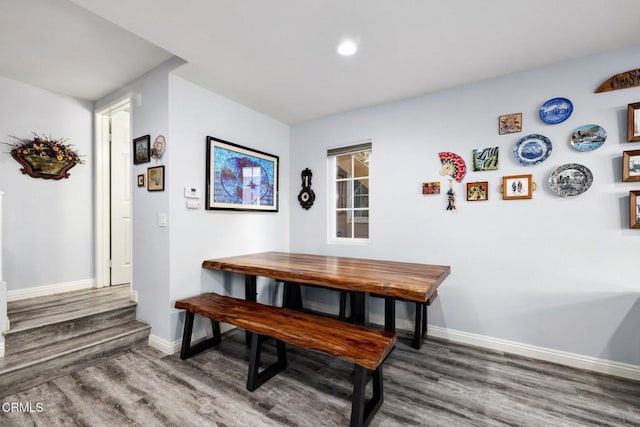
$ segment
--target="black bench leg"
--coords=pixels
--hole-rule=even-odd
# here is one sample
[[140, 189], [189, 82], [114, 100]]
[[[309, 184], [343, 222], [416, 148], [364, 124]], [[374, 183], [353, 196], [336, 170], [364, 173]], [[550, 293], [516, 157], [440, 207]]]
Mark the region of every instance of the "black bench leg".
[[382, 366], [380, 365], [373, 373], [373, 394], [370, 400], [366, 402], [366, 387], [368, 380], [368, 374], [370, 371], [360, 365], [356, 365], [354, 373], [354, 385], [352, 403], [352, 409], [350, 426], [353, 427], [367, 426], [373, 418], [384, 400], [383, 389]]
[[247, 390], [254, 391], [274, 376], [286, 368], [287, 364], [286, 349], [286, 344], [280, 340], [276, 340], [277, 352], [277, 361], [259, 373], [260, 358], [262, 343], [267, 337], [253, 333], [251, 339], [251, 346], [247, 386]]
[[191, 346], [191, 341], [194, 319], [194, 313], [187, 311], [185, 314], [185, 321], [183, 335], [180, 357], [183, 361], [184, 360], [213, 346], [219, 343], [221, 340], [220, 326], [218, 321], [212, 320], [211, 321], [213, 333], [213, 337], [204, 340], [195, 345]]

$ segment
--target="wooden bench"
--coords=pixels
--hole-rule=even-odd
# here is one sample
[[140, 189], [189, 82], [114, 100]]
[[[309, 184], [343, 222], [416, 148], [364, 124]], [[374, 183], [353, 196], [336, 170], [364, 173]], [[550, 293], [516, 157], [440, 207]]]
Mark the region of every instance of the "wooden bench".
[[[393, 348], [396, 342], [396, 333], [371, 329], [325, 317], [215, 294], [205, 294], [176, 301], [175, 308], [187, 310], [185, 320], [181, 356], [182, 360], [221, 341], [219, 322], [227, 323], [252, 332], [247, 389], [252, 392], [287, 366], [286, 351], [286, 343], [332, 355], [355, 364], [352, 401], [351, 426], [361, 426], [369, 423], [383, 402], [383, 386], [382, 363]], [[209, 318], [212, 322], [214, 336], [192, 347], [191, 338], [195, 313]], [[276, 339], [277, 353], [277, 361], [259, 373], [261, 345], [266, 336]], [[367, 401], [365, 397], [369, 371], [372, 371], [373, 387], [373, 396]]]

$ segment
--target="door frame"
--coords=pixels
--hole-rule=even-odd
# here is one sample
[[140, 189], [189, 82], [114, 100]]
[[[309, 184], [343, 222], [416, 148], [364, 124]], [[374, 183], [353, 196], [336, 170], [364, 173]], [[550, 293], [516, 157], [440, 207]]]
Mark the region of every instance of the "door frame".
[[110, 265], [111, 251], [111, 170], [110, 166], [111, 156], [108, 137], [105, 139], [105, 132], [109, 132], [105, 127], [105, 122], [113, 112], [128, 105], [131, 113], [132, 107], [132, 95], [128, 94], [111, 102], [106, 106], [96, 111], [94, 116], [95, 128], [95, 245], [95, 288], [111, 286], [111, 269]]

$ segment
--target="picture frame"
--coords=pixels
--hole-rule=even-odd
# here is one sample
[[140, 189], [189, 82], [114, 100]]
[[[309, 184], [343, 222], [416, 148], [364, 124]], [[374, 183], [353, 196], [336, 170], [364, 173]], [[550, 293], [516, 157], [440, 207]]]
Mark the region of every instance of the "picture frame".
[[532, 199], [534, 186], [533, 181], [532, 174], [525, 174], [523, 175], [519, 175], [503, 176], [502, 189], [503, 200]]
[[206, 181], [206, 188], [205, 209], [210, 210], [242, 210], [274, 212], [278, 211], [279, 157], [274, 155], [209, 136], [207, 136]]
[[635, 229], [640, 229], [640, 191], [629, 191], [629, 206], [630, 224], [630, 228]]
[[473, 166], [473, 171], [480, 171], [499, 170], [499, 147], [487, 147], [489, 148], [474, 149], [472, 154]]
[[427, 195], [440, 194], [440, 181], [436, 181], [432, 182], [423, 182], [422, 185], [422, 193], [423, 195]]
[[141, 174], [137, 175], [137, 183], [138, 187], [144, 187], [145, 185], [145, 176], [144, 174]]
[[165, 183], [165, 169], [164, 165], [160, 166], [151, 167], [147, 168], [147, 191], [164, 191]]
[[640, 181], [640, 150], [634, 150], [630, 151], [623, 151], [623, 182], [633, 182]]
[[488, 181], [483, 181], [481, 182], [471, 182], [467, 183], [467, 201], [487, 201], [489, 192], [488, 187]]
[[140, 164], [150, 162], [150, 135], [144, 135], [133, 140], [133, 164]]
[[627, 142], [640, 142], [640, 102], [628, 104], [627, 117]]
[[522, 113], [513, 113], [499, 116], [499, 135], [514, 133], [522, 132]]

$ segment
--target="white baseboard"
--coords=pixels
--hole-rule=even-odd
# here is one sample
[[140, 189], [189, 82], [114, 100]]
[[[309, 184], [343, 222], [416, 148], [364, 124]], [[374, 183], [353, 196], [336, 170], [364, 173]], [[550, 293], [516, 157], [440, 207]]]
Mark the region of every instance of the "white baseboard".
[[50, 295], [65, 292], [87, 289], [93, 288], [95, 283], [94, 278], [85, 280], [63, 283], [53, 284], [35, 287], [13, 290], [9, 290], [7, 293], [7, 301], [16, 301], [28, 298]]
[[133, 302], [138, 303], [138, 292], [132, 289], [130, 289], [130, 300]]
[[[640, 366], [629, 364], [572, 353], [481, 335], [430, 325], [428, 324], [427, 335], [463, 344], [471, 345], [488, 349], [555, 363], [566, 366], [633, 380], [640, 381]], [[325, 304], [304, 301], [306, 307], [313, 310], [335, 314], [335, 307]], [[413, 319], [400, 319], [396, 318], [396, 328], [413, 332], [414, 324]], [[384, 326], [384, 316], [380, 314], [370, 314], [369, 322], [379, 326]]]
[[[165, 354], [170, 355], [177, 353], [181, 350], [182, 340], [181, 338], [174, 341], [169, 341], [150, 333], [149, 340], [149, 345]], [[211, 337], [211, 331], [203, 329], [196, 330], [192, 336], [192, 344], [196, 344], [205, 339]], [[222, 333], [235, 328], [235, 327], [221, 323], [221, 333]]]
[[5, 355], [5, 346], [4, 342], [0, 342], [0, 358], [3, 358]]
[[545, 361], [576, 368], [634, 380], [640, 380], [640, 366], [629, 364], [572, 353], [505, 340], [461, 331], [429, 325], [427, 335], [456, 342], [480, 347]]

